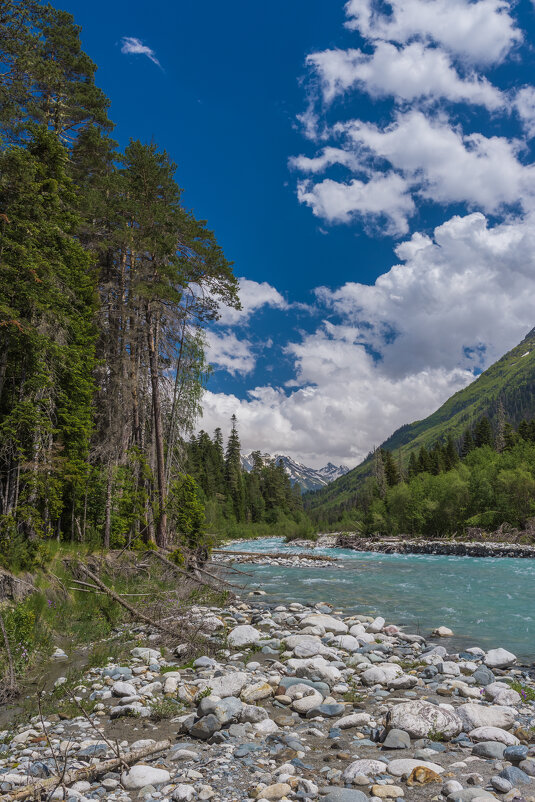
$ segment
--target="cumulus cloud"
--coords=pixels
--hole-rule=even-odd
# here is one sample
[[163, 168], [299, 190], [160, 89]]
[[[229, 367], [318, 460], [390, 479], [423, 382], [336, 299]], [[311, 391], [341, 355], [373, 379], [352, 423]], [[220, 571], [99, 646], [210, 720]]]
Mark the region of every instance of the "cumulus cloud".
[[401, 101], [413, 101], [419, 99], [437, 100], [442, 98], [455, 102], [467, 102], [494, 110], [506, 105], [506, 100], [502, 93], [485, 79], [471, 72], [464, 80], [452, 64], [449, 55], [439, 48], [427, 46], [420, 42], [413, 42], [402, 48], [387, 42], [378, 42], [372, 55], [357, 49], [342, 50], [338, 49], [314, 53], [308, 56], [307, 63], [314, 68], [319, 77], [324, 99], [327, 103], [355, 86], [376, 98], [392, 96]]
[[233, 376], [250, 374], [254, 370], [256, 363], [256, 356], [251, 342], [246, 339], [238, 339], [235, 333], [229, 331], [225, 332], [215, 332], [210, 330], [205, 333], [207, 359], [214, 367], [225, 370]]
[[527, 86], [520, 89], [517, 94], [514, 101], [514, 106], [520, 118], [526, 133], [529, 138], [535, 137], [535, 87], [531, 86]]
[[419, 111], [411, 111], [397, 116], [394, 123], [383, 129], [376, 125], [357, 120], [338, 126], [338, 130], [346, 132], [354, 147], [361, 156], [367, 154], [390, 163], [395, 169], [399, 170], [421, 196], [438, 203], [464, 202], [472, 206], [476, 205], [486, 211], [494, 212], [506, 205], [522, 202], [528, 207], [532, 204], [535, 173], [534, 165], [523, 165], [518, 157], [521, 143], [498, 136], [487, 137], [480, 133], [464, 134], [459, 126], [453, 127], [446, 120], [430, 118]]
[[371, 40], [385, 40], [405, 44], [417, 37], [426, 42], [434, 42], [461, 59], [472, 63], [489, 64], [501, 62], [514, 46], [522, 41], [522, 35], [510, 14], [510, 3], [505, 0], [403, 0], [388, 0], [389, 13], [383, 13], [381, 9], [386, 4], [375, 0], [349, 0], [346, 5], [347, 27], [360, 32], [362, 36]]
[[348, 223], [358, 217], [369, 223], [380, 223], [385, 220], [384, 231], [396, 235], [408, 232], [408, 219], [416, 210], [409, 191], [407, 182], [398, 174], [392, 172], [384, 174], [378, 173], [365, 182], [355, 178], [345, 183], [327, 179], [315, 184], [308, 180], [300, 181], [298, 185], [298, 199], [312, 209], [314, 215], [330, 223]]
[[254, 313], [264, 306], [284, 310], [288, 308], [288, 304], [282, 295], [272, 286], [266, 282], [257, 282], [243, 277], [239, 279], [239, 295], [242, 308], [238, 310], [228, 307], [223, 308], [218, 321], [220, 325], [226, 325], [245, 324]]
[[254, 388], [244, 400], [231, 395], [207, 393], [204, 404], [203, 428], [228, 427], [228, 420], [234, 412], [238, 415], [243, 447], [288, 453], [317, 468], [330, 460], [354, 465], [402, 424], [431, 413], [452, 394], [474, 379], [474, 370], [485, 368], [521, 339], [535, 324], [532, 300], [535, 294], [535, 222], [530, 217], [491, 226], [481, 212], [463, 216], [455, 216], [434, 230], [433, 237], [417, 233], [396, 248], [399, 262], [370, 286], [351, 281], [335, 291], [324, 287], [317, 290], [318, 304], [332, 320], [286, 346], [287, 355], [294, 359], [295, 379], [284, 388], [267, 386]]
[[142, 42], [139, 38], [133, 37], [122, 37], [121, 53], [126, 54], [144, 55], [157, 66], [162, 67], [154, 51]]

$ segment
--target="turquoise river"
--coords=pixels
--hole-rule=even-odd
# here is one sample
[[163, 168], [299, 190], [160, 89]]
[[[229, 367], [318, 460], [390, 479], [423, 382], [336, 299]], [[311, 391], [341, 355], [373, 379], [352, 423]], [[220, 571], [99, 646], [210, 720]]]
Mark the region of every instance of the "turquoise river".
[[[267, 594], [266, 601], [311, 603], [325, 601], [345, 611], [382, 614], [388, 622], [406, 626], [406, 631], [429, 636], [433, 628], [443, 625], [450, 627], [456, 635], [447, 642], [450, 650], [471, 646], [480, 646], [486, 649], [500, 646], [512, 651], [524, 662], [535, 663], [535, 559], [487, 558], [429, 555], [400, 555], [333, 549], [315, 549], [314, 553], [338, 557], [337, 566], [320, 568], [250, 565], [241, 566], [253, 577], [243, 576], [244, 590], [263, 589]], [[244, 551], [258, 552], [303, 553], [302, 549], [294, 548], [278, 538], [266, 538], [227, 546]]]

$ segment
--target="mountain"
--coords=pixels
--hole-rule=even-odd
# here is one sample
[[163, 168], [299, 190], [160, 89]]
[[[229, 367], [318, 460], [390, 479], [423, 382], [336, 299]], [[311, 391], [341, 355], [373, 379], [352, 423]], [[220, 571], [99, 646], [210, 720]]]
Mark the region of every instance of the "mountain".
[[[535, 327], [519, 344], [491, 366], [469, 385], [456, 393], [437, 410], [425, 419], [404, 425], [391, 435], [381, 446], [393, 453], [406, 464], [412, 451], [418, 452], [422, 445], [428, 448], [452, 435], [459, 445], [466, 429], [473, 427], [483, 416], [488, 416], [492, 424], [496, 425], [497, 411], [501, 401], [507, 420], [514, 425], [526, 418], [535, 417]], [[324, 513], [334, 520], [336, 512], [351, 504], [365, 480], [371, 473], [371, 454], [361, 464], [323, 489], [305, 496], [305, 508], [314, 512], [314, 517]]]
[[[306, 466], [299, 463], [287, 456], [278, 454], [274, 455], [266, 454], [261, 454], [262, 461], [266, 464], [273, 461], [282, 460], [285, 469], [291, 480], [292, 484], [299, 484], [303, 492], [304, 491], [316, 490], [320, 488], [325, 487], [330, 483], [348, 472], [349, 468], [342, 466], [336, 466], [330, 462], [324, 467], [318, 470]], [[242, 467], [249, 472], [253, 466], [252, 452], [241, 456]]]

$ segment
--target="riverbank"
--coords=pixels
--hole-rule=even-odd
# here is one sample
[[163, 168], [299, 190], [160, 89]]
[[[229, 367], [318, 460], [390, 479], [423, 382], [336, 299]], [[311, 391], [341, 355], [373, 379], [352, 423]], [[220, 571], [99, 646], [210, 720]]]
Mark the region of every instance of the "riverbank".
[[[357, 534], [345, 533], [340, 533], [336, 538], [335, 548], [341, 548], [364, 552], [379, 552], [389, 554], [426, 554], [483, 557], [535, 558], [535, 546], [511, 543], [472, 541], [432, 540], [392, 538], [365, 538]], [[322, 542], [319, 537], [318, 543]]]
[[[157, 631], [143, 624], [130, 627], [137, 643], [119, 656], [103, 652], [101, 662], [73, 678], [58, 678], [55, 689], [42, 698], [42, 716], [37, 714], [0, 734], [4, 742], [0, 758], [0, 800], [18, 799], [36, 783], [46, 783], [55, 800], [64, 797], [54, 775], [67, 771], [65, 799], [88, 800], [212, 800], [216, 802], [311, 799], [321, 802], [363, 802], [382, 799], [444, 799], [463, 802], [477, 798], [532, 799], [535, 786], [535, 682], [512, 654], [498, 648], [485, 652], [474, 646], [462, 653], [448, 653], [448, 637], [437, 646], [378, 617], [345, 614], [324, 603], [270, 605], [248, 598], [224, 606], [193, 606], [188, 612], [188, 624], [196, 623], [201, 640], [194, 660], [184, 664], [185, 642], [169, 652]], [[54, 713], [63, 694], [74, 700], [71, 714]]]

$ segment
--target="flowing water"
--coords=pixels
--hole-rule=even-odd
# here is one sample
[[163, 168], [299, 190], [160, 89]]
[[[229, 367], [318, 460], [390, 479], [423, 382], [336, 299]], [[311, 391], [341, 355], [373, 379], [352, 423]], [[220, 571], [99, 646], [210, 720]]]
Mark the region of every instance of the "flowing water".
[[[337, 557], [336, 566], [323, 568], [246, 565], [243, 569], [253, 573], [253, 577], [243, 577], [248, 589], [266, 590], [268, 601], [312, 603], [326, 601], [345, 611], [366, 614], [380, 614], [392, 623], [407, 625], [407, 631], [429, 636], [432, 629], [441, 625], [449, 626], [456, 635], [446, 643], [450, 649], [477, 646], [487, 649], [501, 646], [513, 652], [524, 662], [535, 662], [535, 559], [495, 558], [477, 558], [454, 556], [390, 554], [333, 549], [314, 549], [314, 553]], [[244, 551], [259, 552], [303, 553], [302, 549], [295, 548], [278, 538], [265, 538], [227, 547]]]

